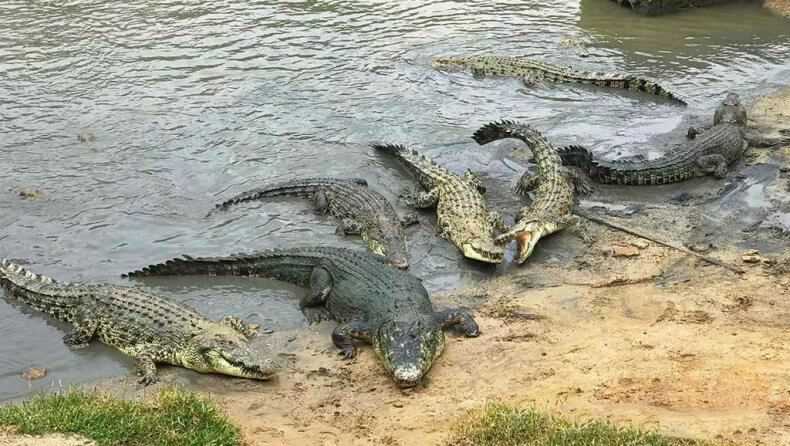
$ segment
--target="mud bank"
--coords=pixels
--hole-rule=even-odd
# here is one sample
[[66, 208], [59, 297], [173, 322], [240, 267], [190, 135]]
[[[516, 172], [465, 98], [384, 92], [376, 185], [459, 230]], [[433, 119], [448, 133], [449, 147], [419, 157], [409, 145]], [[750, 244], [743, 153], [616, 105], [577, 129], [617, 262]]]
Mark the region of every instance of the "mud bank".
[[[574, 419], [600, 418], [657, 429], [667, 434], [708, 439], [732, 439], [744, 444], [790, 445], [790, 273], [790, 263], [782, 258], [787, 245], [786, 234], [773, 232], [758, 241], [773, 248], [765, 257], [742, 257], [751, 241], [729, 236], [726, 230], [708, 238], [704, 224], [696, 224], [691, 206], [620, 219], [630, 225], [648, 229], [651, 234], [689, 244], [706, 243], [707, 254], [746, 270], [742, 276], [667, 248], [599, 226], [589, 226], [595, 242], [576, 250], [572, 257], [544, 255], [503, 277], [491, 280], [478, 287], [435, 296], [437, 307], [461, 302], [474, 307], [483, 334], [474, 340], [450, 335], [447, 348], [423, 386], [406, 394], [395, 388], [367, 347], [353, 362], [341, 361], [330, 341], [331, 324], [322, 324], [305, 331], [276, 333], [263, 341], [281, 346], [292, 365], [273, 382], [265, 383], [201, 375], [165, 368], [161, 385], [185, 384], [218, 400], [252, 445], [440, 445], [458, 416], [491, 400], [530, 405]], [[755, 125], [774, 128], [790, 114], [789, 90], [759, 101], [753, 109]], [[132, 377], [123, 377], [96, 386], [125, 396], [141, 397], [158, 389], [138, 389]], [[790, 147], [771, 152], [771, 162], [787, 167]], [[783, 174], [769, 188], [786, 190], [788, 179]], [[546, 241], [546, 251], [561, 240], [574, 236], [562, 234]], [[766, 156], [757, 154], [740, 166], [763, 163]], [[627, 247], [630, 256], [612, 256], [615, 246]]]
[[786, 0], [765, 0], [764, 7], [768, 8], [786, 17], [790, 18], [790, 1]]

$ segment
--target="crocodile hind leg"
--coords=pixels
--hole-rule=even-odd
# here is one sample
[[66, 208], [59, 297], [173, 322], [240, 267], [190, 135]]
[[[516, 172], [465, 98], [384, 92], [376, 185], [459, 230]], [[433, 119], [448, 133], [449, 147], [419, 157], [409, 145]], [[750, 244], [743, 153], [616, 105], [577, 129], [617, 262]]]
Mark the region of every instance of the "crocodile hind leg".
[[486, 188], [478, 174], [474, 173], [471, 169], [467, 169], [464, 173], [463, 177], [468, 183], [473, 185], [480, 194], [486, 194]]
[[310, 277], [310, 292], [300, 300], [299, 306], [309, 323], [316, 323], [326, 319], [330, 319], [329, 314], [324, 305], [327, 298], [332, 290], [333, 282], [330, 272], [324, 267], [319, 265], [314, 268]]
[[526, 171], [519, 179], [516, 184], [513, 188], [513, 192], [518, 195], [527, 195], [528, 193], [536, 188], [540, 180], [540, 177], [536, 175], [531, 175]]
[[417, 208], [431, 208], [437, 205], [439, 196], [439, 192], [437, 188], [434, 188], [427, 192], [419, 190], [409, 190], [403, 191], [400, 195], [409, 206]]
[[351, 218], [344, 218], [338, 226], [336, 232], [337, 234], [348, 235], [358, 235], [362, 233], [363, 229], [363, 225], [359, 222]]
[[546, 81], [545, 76], [538, 72], [531, 71], [523, 75], [521, 79], [524, 86], [529, 87], [543, 87], [546, 85]]
[[699, 157], [696, 161], [697, 164], [704, 173], [710, 174], [717, 178], [722, 178], [726, 177], [728, 164], [726, 158], [720, 154], [711, 154]]
[[259, 325], [255, 324], [251, 324], [239, 318], [232, 316], [225, 316], [221, 321], [221, 323], [230, 327], [246, 337], [251, 338], [258, 334]]
[[434, 313], [434, 320], [445, 329], [454, 326], [459, 325], [464, 333], [467, 337], [474, 337], [479, 336], [480, 332], [478, 325], [471, 315], [466, 311], [458, 309], [450, 309]]
[[73, 320], [74, 327], [72, 331], [67, 334], [63, 337], [63, 343], [73, 349], [79, 349], [87, 347], [95, 336], [98, 326], [98, 320], [90, 318], [86, 313], [86, 311], [78, 311]]
[[316, 192], [313, 198], [313, 202], [316, 210], [319, 214], [326, 214], [329, 210], [330, 197], [328, 193], [322, 190], [318, 190], [320, 191]]
[[410, 212], [401, 216], [400, 221], [401, 226], [406, 227], [414, 225], [419, 223], [419, 219], [417, 214], [413, 212]]
[[146, 386], [153, 384], [159, 381], [156, 364], [152, 357], [148, 355], [140, 355], [135, 358], [136, 360], [137, 372], [141, 377], [138, 382]]
[[356, 347], [354, 343], [355, 340], [371, 343], [370, 328], [366, 322], [360, 321], [353, 321], [339, 325], [333, 330], [332, 337], [333, 343], [341, 350], [340, 354], [346, 359], [351, 359], [356, 356]]

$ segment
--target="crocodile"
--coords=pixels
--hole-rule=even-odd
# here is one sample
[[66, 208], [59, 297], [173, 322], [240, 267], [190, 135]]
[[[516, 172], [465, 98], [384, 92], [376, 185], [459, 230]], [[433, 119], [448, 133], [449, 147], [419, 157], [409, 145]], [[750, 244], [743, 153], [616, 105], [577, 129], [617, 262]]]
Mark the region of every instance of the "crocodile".
[[505, 138], [516, 138], [526, 143], [532, 152], [537, 171], [534, 176], [526, 172], [522, 175], [515, 188], [516, 193], [523, 195], [530, 191], [536, 192], [530, 205], [523, 207], [520, 211], [516, 222], [511, 229], [497, 238], [497, 243], [506, 243], [515, 239], [518, 245], [517, 258], [518, 263], [523, 263], [532, 253], [540, 239], [548, 235], [574, 225], [578, 223], [578, 217], [572, 215], [576, 192], [583, 193], [589, 191], [582, 178], [571, 169], [564, 167], [555, 147], [539, 132], [527, 124], [505, 120], [484, 125], [474, 133], [473, 138], [478, 144], [483, 145]]
[[488, 263], [501, 263], [504, 256], [504, 249], [494, 243], [495, 232], [503, 228], [502, 218], [497, 212], [488, 210], [483, 194], [486, 190], [477, 176], [468, 169], [462, 177], [439, 165], [414, 150], [409, 149], [402, 145], [386, 144], [372, 144], [373, 149], [393, 156], [410, 171], [415, 174], [419, 183], [426, 191], [416, 191], [404, 194], [411, 205], [418, 208], [427, 208], [436, 207], [438, 230], [440, 236], [449, 240], [460, 250], [466, 258]]
[[479, 336], [479, 327], [468, 312], [456, 309], [435, 312], [429, 296], [420, 279], [408, 273], [385, 264], [382, 258], [365, 251], [328, 247], [273, 249], [247, 254], [237, 254], [225, 257], [184, 257], [149, 266], [126, 275], [132, 277], [175, 275], [225, 275], [269, 277], [309, 288], [310, 292], [301, 299], [300, 306], [308, 321], [312, 323], [327, 319], [340, 323], [332, 332], [332, 340], [346, 359], [356, 357], [358, 341], [371, 344], [380, 361], [399, 387], [405, 388], [417, 386], [443, 351], [445, 344], [443, 329], [458, 325], [467, 337]]
[[732, 2], [732, 0], [615, 0], [618, 4], [631, 10], [641, 15], [652, 16], [662, 15], [676, 12], [683, 9], [696, 8]]
[[712, 127], [701, 132], [692, 128], [687, 135], [694, 140], [686, 146], [672, 150], [660, 157], [652, 160], [626, 161], [608, 161], [594, 160], [591, 151], [581, 146], [575, 145], [563, 147], [559, 151], [565, 165], [579, 167], [597, 182], [610, 184], [629, 185], [656, 185], [680, 182], [695, 177], [709, 175], [719, 178], [725, 177], [731, 164], [740, 159], [749, 145], [768, 147], [780, 144], [790, 143], [790, 137], [768, 138], [746, 130], [747, 112], [736, 93], [728, 93], [715, 112]]
[[257, 327], [230, 315], [219, 322], [206, 319], [191, 308], [173, 303], [135, 288], [102, 284], [70, 283], [57, 281], [49, 277], [33, 273], [3, 258], [0, 262], [0, 286], [5, 289], [9, 300], [17, 300], [58, 320], [69, 323], [75, 328], [62, 338], [65, 344], [74, 349], [87, 347], [95, 338], [135, 359], [141, 384], [148, 385], [158, 381], [156, 363], [163, 363], [179, 366], [202, 373], [214, 373], [246, 378], [264, 380], [272, 378], [281, 367], [276, 361], [262, 357], [251, 348], [249, 339], [257, 333]]
[[369, 188], [366, 180], [359, 178], [342, 179], [336, 178], [317, 177], [287, 180], [266, 185], [237, 195], [217, 205], [215, 209], [224, 210], [232, 205], [244, 202], [283, 196], [299, 196], [312, 199], [319, 212], [327, 212], [340, 220], [337, 233], [347, 234], [358, 234], [368, 243], [368, 249], [374, 253], [385, 257], [389, 263], [398, 268], [408, 269], [409, 263], [403, 228], [417, 222], [416, 216], [412, 214], [400, 218], [388, 200], [379, 193]]
[[459, 56], [439, 57], [433, 58], [432, 65], [435, 69], [446, 71], [456, 71], [469, 69], [475, 77], [493, 76], [502, 77], [519, 77], [528, 86], [539, 84], [546, 82], [587, 84], [601, 87], [642, 92], [650, 95], [663, 97], [678, 104], [686, 106], [686, 102], [675, 94], [653, 81], [628, 74], [612, 72], [591, 72], [574, 70], [568, 67], [551, 64], [523, 56], [508, 56], [481, 55], [477, 56]]

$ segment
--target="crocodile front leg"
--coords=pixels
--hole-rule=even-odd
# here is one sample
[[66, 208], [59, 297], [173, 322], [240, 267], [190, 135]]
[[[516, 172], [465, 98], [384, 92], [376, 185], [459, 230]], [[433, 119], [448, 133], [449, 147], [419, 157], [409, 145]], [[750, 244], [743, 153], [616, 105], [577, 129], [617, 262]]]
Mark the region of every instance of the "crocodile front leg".
[[371, 337], [369, 323], [362, 321], [353, 321], [339, 325], [333, 330], [332, 337], [333, 343], [340, 349], [344, 359], [351, 359], [356, 356], [357, 350], [354, 341], [356, 340], [371, 343]]
[[475, 337], [479, 336], [480, 332], [479, 328], [476, 322], [473, 318], [467, 311], [458, 309], [450, 309], [434, 313], [434, 320], [444, 329], [446, 329], [456, 325], [460, 325], [463, 332], [467, 337]]
[[720, 179], [726, 177], [728, 169], [728, 163], [725, 157], [720, 154], [712, 154], [706, 155], [697, 158], [696, 163], [703, 173], [714, 175], [713, 176]]
[[74, 317], [73, 322], [74, 326], [73, 330], [63, 337], [63, 343], [73, 349], [79, 349], [87, 347], [95, 336], [98, 326], [98, 320], [93, 318], [87, 314], [87, 310], [78, 310]]
[[241, 319], [234, 316], [225, 316], [220, 322], [225, 325], [227, 325], [246, 337], [251, 338], [258, 334], [259, 325], [249, 323]]
[[351, 218], [344, 218], [338, 226], [336, 233], [346, 235], [360, 235], [363, 231], [363, 225], [359, 222]]
[[499, 232], [503, 232], [507, 230], [507, 228], [504, 222], [504, 218], [499, 212], [491, 209], [488, 213], [488, 220], [490, 224], [491, 224], [495, 231]]
[[325, 307], [325, 303], [327, 298], [332, 291], [333, 281], [332, 277], [328, 269], [320, 265], [314, 268], [311, 274], [310, 281], [310, 292], [300, 300], [299, 306], [309, 323], [317, 323], [325, 319], [329, 319], [328, 311]]

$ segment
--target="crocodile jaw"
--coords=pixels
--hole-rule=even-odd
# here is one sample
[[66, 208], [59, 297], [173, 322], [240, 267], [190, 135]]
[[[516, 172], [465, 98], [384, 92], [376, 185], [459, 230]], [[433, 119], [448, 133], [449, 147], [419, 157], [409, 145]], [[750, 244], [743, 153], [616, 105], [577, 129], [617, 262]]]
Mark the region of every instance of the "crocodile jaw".
[[489, 263], [493, 263], [497, 264], [502, 262], [504, 257], [504, 251], [501, 247], [497, 246], [492, 243], [482, 243], [475, 241], [462, 244], [462, 250], [464, 257], [474, 260]]
[[520, 264], [524, 263], [534, 250], [539, 240], [543, 237], [559, 230], [561, 225], [553, 223], [530, 223], [525, 226], [524, 230], [520, 231], [514, 236], [517, 243], [517, 262]]

